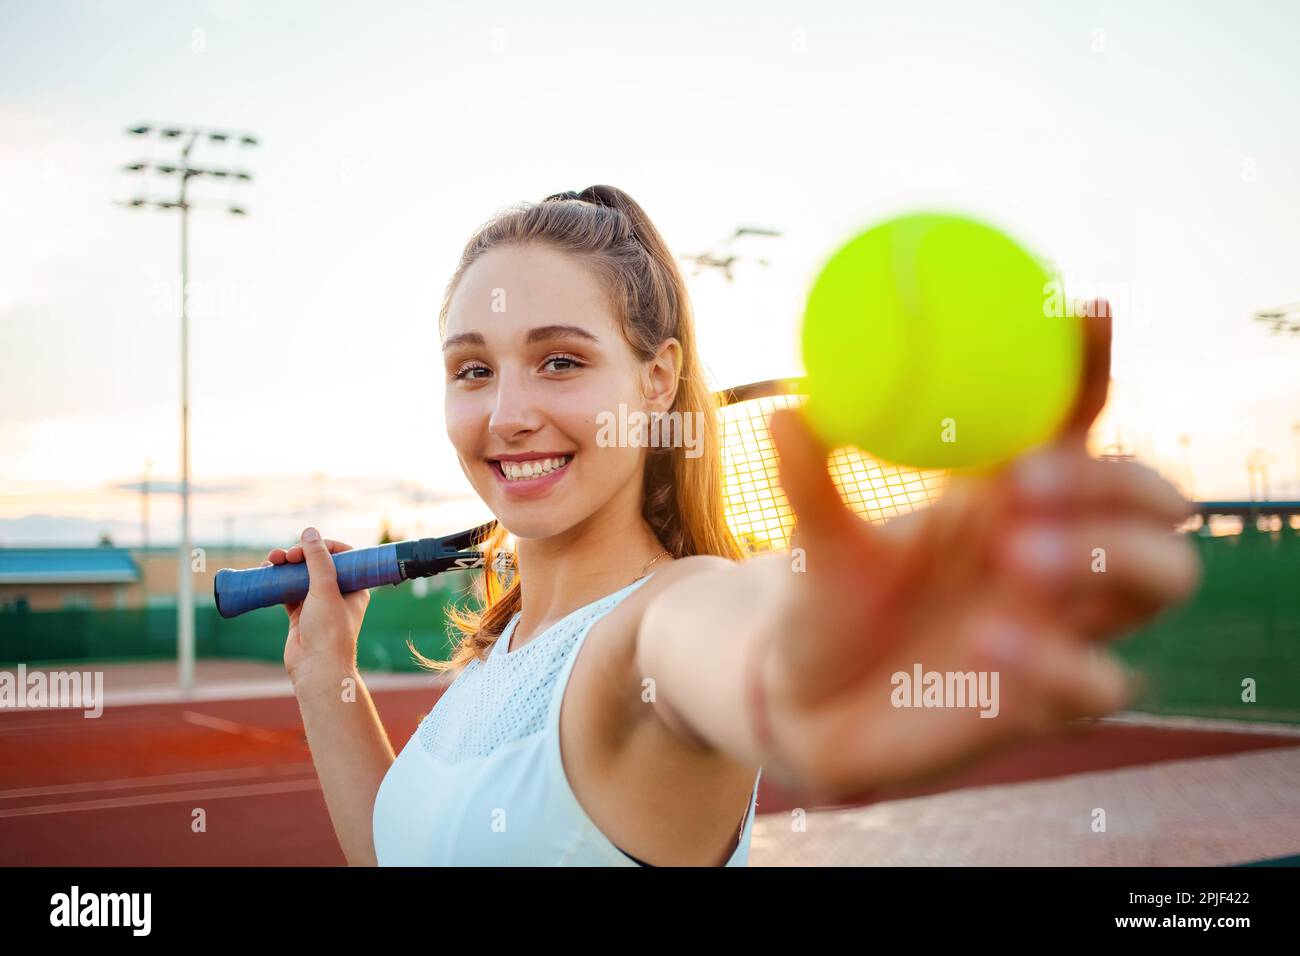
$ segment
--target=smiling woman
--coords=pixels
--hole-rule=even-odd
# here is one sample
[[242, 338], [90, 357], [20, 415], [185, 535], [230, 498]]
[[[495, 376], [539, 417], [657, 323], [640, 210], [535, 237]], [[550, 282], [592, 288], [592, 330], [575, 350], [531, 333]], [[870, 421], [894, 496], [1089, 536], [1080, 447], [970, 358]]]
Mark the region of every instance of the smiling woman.
[[[666, 727], [646, 733], [655, 709], [642, 700], [642, 678], [634, 672], [637, 610], [671, 575], [652, 582], [666, 561], [707, 555], [730, 559], [742, 553], [724, 523], [718, 443], [685, 455], [635, 440], [610, 441], [598, 424], [617, 412], [685, 416], [716, 432], [714, 404], [700, 367], [685, 287], [671, 254], [639, 206], [620, 190], [599, 186], [506, 211], [472, 238], [450, 283], [441, 312], [448, 435], [469, 480], [499, 521], [490, 543], [480, 608], [453, 615], [462, 637], [449, 662], [423, 660], [432, 669], [463, 669], [386, 776], [375, 805], [375, 845], [379, 862], [644, 863], [614, 841], [660, 863], [745, 863], [756, 794], [757, 768], [703, 753], [694, 737], [673, 752]], [[686, 791], [706, 790], [699, 819], [672, 834], [651, 809], [683, 785], [678, 773], [687, 773]], [[659, 767], [631, 766], [627, 741], [634, 735], [662, 749]], [[508, 585], [490, 569], [509, 534], [515, 537], [517, 573]]]
[[[355, 863], [483, 865], [746, 865], [761, 772], [775, 778], [814, 805], [943, 770], [974, 755], [1123, 706], [1131, 698], [1125, 672], [1093, 645], [1128, 630], [1191, 592], [1199, 573], [1193, 550], [1170, 530], [1187, 516], [1188, 502], [1148, 467], [1090, 459], [1084, 439], [1107, 397], [1111, 320], [1105, 304], [1088, 312], [1084, 369], [1075, 408], [1054, 439], [999, 472], [951, 481], [939, 501], [876, 528], [836, 490], [826, 448], [798, 409], [778, 408], [769, 419], [782, 488], [793, 515], [793, 549], [744, 559], [724, 519], [717, 408], [701, 373], [690, 306], [673, 257], [639, 206], [617, 188], [599, 186], [500, 213], [470, 239], [441, 307], [447, 434], [463, 471], [498, 521], [485, 562], [479, 606], [452, 617], [460, 637], [449, 662], [424, 661], [456, 677], [396, 757], [356, 668], [356, 644], [369, 592], [340, 593], [331, 554], [349, 549], [307, 529], [300, 545], [270, 562], [306, 561], [312, 589], [292, 606], [285, 655], [330, 814], [348, 859]], [[906, 706], [892, 677], [899, 674], [973, 674], [973, 686], [991, 688], [990, 706]], [[602, 423], [614, 414], [701, 420], [701, 454], [639, 440], [611, 441]], [[512, 537], [515, 561], [508, 581], [495, 559]], [[1091, 554], [1100, 546], [1107, 554], [1107, 574], [1092, 573]]]
[[[741, 553], [723, 519], [720, 464], [716, 445], [710, 455], [645, 455], [630, 441], [599, 445], [594, 425], [621, 408], [692, 414], [706, 435], [716, 432], [716, 406], [700, 366], [688, 297], [673, 255], [639, 206], [620, 189], [598, 185], [578, 193], [557, 194], [542, 203], [513, 208], [491, 221], [469, 242], [448, 287], [440, 316], [447, 381], [446, 410], [448, 433], [469, 480], [500, 521], [489, 551], [502, 547], [508, 533], [530, 540], [573, 525], [602, 501], [626, 517], [628, 502], [636, 503], [647, 527], [633, 533], [644, 546], [680, 557], [701, 553], [737, 559]], [[522, 580], [518, 579], [477, 613], [456, 620], [466, 641], [451, 661], [457, 667], [486, 650], [520, 608]], [[514, 475], [493, 464], [564, 457], [571, 490], [548, 496], [546, 509], [510, 510], [511, 500], [532, 494], [533, 488], [502, 489]], [[539, 447], [538, 431], [558, 441], [558, 447]], [[533, 448], [515, 451], [506, 445], [517, 436]]]

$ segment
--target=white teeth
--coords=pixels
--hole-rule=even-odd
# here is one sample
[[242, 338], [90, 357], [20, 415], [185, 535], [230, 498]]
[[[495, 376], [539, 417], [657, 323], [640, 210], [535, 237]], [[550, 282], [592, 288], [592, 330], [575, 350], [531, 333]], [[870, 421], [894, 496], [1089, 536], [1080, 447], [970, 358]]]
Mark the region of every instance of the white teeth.
[[564, 466], [571, 460], [571, 456], [562, 456], [523, 462], [517, 462], [499, 461], [499, 466], [503, 474], [511, 481], [524, 480], [542, 476]]

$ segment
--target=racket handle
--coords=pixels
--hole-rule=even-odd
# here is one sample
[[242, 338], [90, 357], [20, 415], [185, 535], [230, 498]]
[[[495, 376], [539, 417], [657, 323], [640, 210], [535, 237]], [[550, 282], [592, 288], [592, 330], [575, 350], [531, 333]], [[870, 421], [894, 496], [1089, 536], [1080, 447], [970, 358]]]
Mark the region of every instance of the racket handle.
[[[222, 569], [216, 572], [214, 583], [214, 595], [218, 612], [223, 618], [231, 618], [258, 608], [302, 601], [308, 593], [309, 574], [306, 561], [246, 569]], [[332, 554], [340, 593], [344, 594], [387, 584], [396, 584], [405, 579], [398, 561], [397, 543], [383, 545]]]

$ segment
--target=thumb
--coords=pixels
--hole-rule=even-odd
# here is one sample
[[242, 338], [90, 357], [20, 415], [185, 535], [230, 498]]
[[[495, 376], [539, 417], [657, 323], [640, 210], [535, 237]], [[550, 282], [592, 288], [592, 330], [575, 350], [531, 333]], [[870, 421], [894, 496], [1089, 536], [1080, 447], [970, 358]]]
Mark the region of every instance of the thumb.
[[802, 541], [832, 538], [842, 529], [845, 507], [827, 467], [828, 450], [800, 411], [791, 408], [773, 410], [769, 420], [769, 433], [777, 453], [779, 481], [795, 517], [795, 536]]
[[316, 528], [308, 527], [301, 534], [300, 541], [309, 576], [309, 593], [319, 596], [339, 596], [336, 570], [331, 554]]
[[883, 557], [887, 544], [867, 521], [857, 515], [846, 502], [835, 482], [829, 463], [830, 451], [800, 408], [775, 409], [769, 420], [769, 431], [777, 453], [779, 482], [795, 518], [790, 547], [814, 547], [817, 553], [808, 555], [810, 562], [826, 555], [828, 562], [858, 563], [873, 562]]

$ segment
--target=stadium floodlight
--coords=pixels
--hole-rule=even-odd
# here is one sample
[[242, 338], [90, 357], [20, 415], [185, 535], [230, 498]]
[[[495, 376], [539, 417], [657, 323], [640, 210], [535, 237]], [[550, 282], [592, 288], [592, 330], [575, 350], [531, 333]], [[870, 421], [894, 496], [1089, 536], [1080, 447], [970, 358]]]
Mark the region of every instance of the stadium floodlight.
[[[190, 523], [189, 334], [189, 211], [205, 201], [191, 199], [188, 194], [190, 179], [207, 175], [220, 179], [251, 180], [250, 174], [225, 170], [207, 170], [190, 166], [190, 154], [200, 137], [211, 143], [225, 143], [237, 135], [243, 145], [257, 145], [254, 136], [200, 128], [141, 124], [127, 129], [131, 135], [144, 135], [155, 131], [165, 139], [185, 138], [179, 154], [179, 162], [152, 164], [157, 172], [172, 175], [179, 174], [179, 190], [176, 198], [165, 200], [137, 197], [122, 204], [137, 208], [149, 205], [165, 210], [179, 209], [181, 213], [180, 248], [181, 290], [181, 359], [180, 363], [181, 413], [181, 523], [178, 553], [178, 584], [177, 607], [179, 682], [183, 692], [190, 693], [194, 684], [195, 636]], [[242, 206], [230, 204], [226, 207], [229, 214], [242, 217], [248, 214]], [[150, 165], [142, 161], [126, 166], [127, 170], [138, 172]]]

